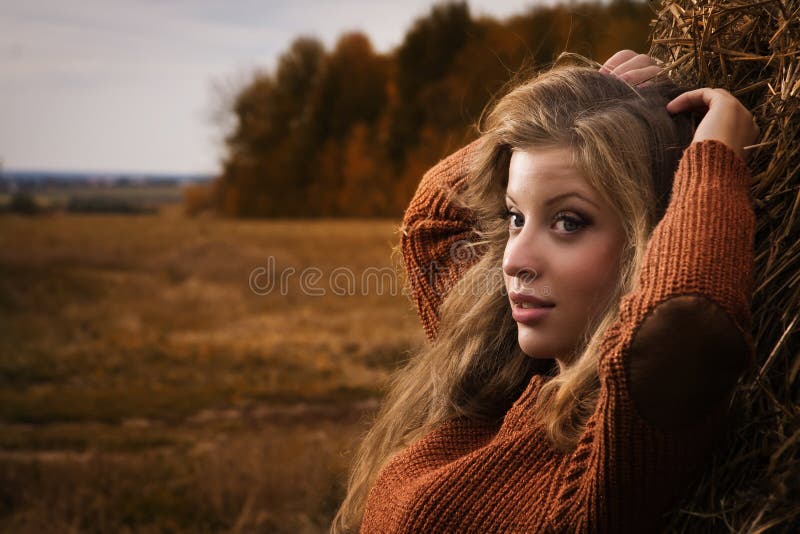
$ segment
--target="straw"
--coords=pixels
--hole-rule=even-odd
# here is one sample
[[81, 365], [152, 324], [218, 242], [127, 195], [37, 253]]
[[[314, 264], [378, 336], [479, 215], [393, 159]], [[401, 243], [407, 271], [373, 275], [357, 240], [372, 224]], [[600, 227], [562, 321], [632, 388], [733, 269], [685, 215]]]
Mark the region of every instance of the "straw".
[[761, 131], [747, 161], [753, 175], [752, 191], [757, 223], [755, 245], [756, 277], [752, 311], [758, 366], [740, 382], [733, 400], [733, 430], [686, 499], [668, 517], [669, 532], [800, 532], [800, 357], [800, 190], [800, 0], [735, 1], [670, 0], [650, 4], [656, 16], [651, 22], [651, 56], [661, 61], [669, 77], [677, 82], [697, 86], [723, 87], [733, 93], [754, 115]]

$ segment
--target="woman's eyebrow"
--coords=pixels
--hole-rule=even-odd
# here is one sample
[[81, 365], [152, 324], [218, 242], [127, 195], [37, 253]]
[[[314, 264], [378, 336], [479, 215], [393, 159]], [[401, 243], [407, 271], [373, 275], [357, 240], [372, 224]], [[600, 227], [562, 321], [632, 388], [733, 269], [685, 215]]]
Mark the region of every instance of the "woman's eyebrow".
[[[587, 202], [600, 209], [600, 207], [593, 201], [580, 193], [576, 191], [572, 191], [557, 195], [551, 198], [545, 202], [545, 206], [549, 206], [564, 198], [571, 197], [573, 196], [581, 199]], [[508, 194], [506, 194], [506, 199], [511, 201], [512, 203], [516, 204], [516, 201]]]
[[571, 191], [573, 192], [568, 192], [557, 195], [551, 198], [545, 202], [545, 206], [549, 206], [560, 200], [564, 198], [571, 197], [576, 197], [581, 199], [591, 204], [600, 210], [600, 207], [593, 201], [580, 193], [576, 191]]

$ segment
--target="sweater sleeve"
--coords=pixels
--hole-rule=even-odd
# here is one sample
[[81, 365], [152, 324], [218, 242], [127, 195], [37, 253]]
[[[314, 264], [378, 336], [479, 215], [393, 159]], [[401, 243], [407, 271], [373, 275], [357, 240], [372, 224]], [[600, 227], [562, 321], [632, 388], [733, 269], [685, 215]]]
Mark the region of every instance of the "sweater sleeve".
[[666, 511], [683, 492], [714, 449], [723, 432], [730, 395], [743, 371], [754, 364], [754, 348], [750, 330], [750, 301], [753, 285], [753, 246], [755, 219], [750, 197], [750, 173], [744, 161], [722, 141], [708, 140], [691, 144], [684, 153], [675, 176], [669, 207], [649, 239], [637, 288], [621, 299], [617, 320], [604, 335], [598, 369], [601, 389], [597, 408], [577, 446], [558, 499], [561, 508], [555, 516], [577, 514], [588, 524], [604, 525], [616, 531], [626, 531], [625, 526], [642, 525]]
[[474, 217], [467, 209], [454, 205], [453, 195], [464, 183], [470, 170], [471, 157], [481, 140], [476, 140], [441, 161], [425, 173], [404, 215], [402, 225], [401, 246], [404, 266], [413, 301], [427, 337], [433, 342], [438, 331], [439, 321], [439, 307], [446, 294], [475, 260], [473, 250], [465, 247], [473, 238]]

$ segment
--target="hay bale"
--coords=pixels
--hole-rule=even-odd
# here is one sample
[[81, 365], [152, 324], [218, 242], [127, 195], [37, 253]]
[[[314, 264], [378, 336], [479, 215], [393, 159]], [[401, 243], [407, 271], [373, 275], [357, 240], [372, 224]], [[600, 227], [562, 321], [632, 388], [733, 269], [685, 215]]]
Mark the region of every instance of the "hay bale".
[[670, 531], [711, 532], [799, 532], [800, 523], [800, 417], [798, 376], [800, 372], [800, 207], [800, 0], [733, 1], [677, 0], [651, 3], [656, 16], [651, 23], [651, 55], [661, 61], [670, 78], [680, 83], [725, 88], [738, 97], [754, 115], [762, 132], [748, 161], [754, 176], [753, 195], [757, 220], [756, 241], [756, 281], [753, 304], [753, 330], [760, 361], [754, 373], [744, 378], [737, 391], [733, 408], [737, 418], [725, 451], [716, 457], [691, 495], [670, 516]]

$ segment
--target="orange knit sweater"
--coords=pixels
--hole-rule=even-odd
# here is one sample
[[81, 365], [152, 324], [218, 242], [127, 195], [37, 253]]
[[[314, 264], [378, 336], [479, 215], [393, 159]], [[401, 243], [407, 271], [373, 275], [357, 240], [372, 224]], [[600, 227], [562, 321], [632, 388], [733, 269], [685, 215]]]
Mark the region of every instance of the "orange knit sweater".
[[[381, 471], [368, 496], [361, 527], [362, 533], [495, 532], [652, 532], [659, 528], [664, 511], [668, 511], [702, 470], [725, 428], [730, 394], [743, 370], [754, 362], [749, 305], [752, 288], [754, 219], [749, 190], [750, 173], [745, 163], [724, 142], [708, 140], [687, 147], [676, 172], [669, 207], [650, 238], [638, 287], [621, 299], [617, 321], [604, 336], [598, 368], [601, 389], [598, 405], [574, 451], [563, 454], [551, 446], [532, 409], [546, 375], [535, 374], [499, 426], [461, 418], [447, 421], [392, 458]], [[438, 327], [438, 308], [442, 297], [466, 268], [453, 262], [450, 247], [459, 240], [471, 238], [472, 217], [451, 204], [449, 188], [457, 188], [466, 179], [475, 142], [440, 162], [424, 176], [404, 217], [403, 254], [418, 312], [428, 337], [434, 340]], [[439, 276], [429, 276], [434, 263]]]

